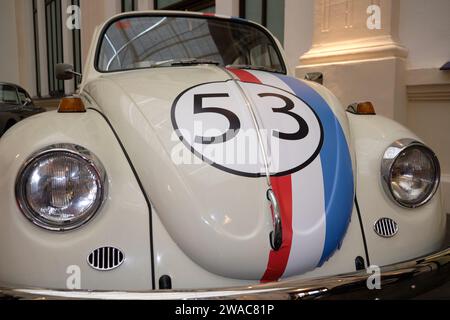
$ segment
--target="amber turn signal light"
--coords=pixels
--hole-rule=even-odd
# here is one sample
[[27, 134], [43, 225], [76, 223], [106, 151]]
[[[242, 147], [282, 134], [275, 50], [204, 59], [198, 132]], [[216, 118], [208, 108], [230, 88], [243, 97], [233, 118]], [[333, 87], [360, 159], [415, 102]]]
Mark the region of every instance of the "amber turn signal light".
[[359, 102], [361, 103], [356, 103], [352, 104], [347, 108], [347, 112], [360, 115], [375, 115], [376, 113], [372, 103], [370, 102]]
[[60, 102], [58, 110], [59, 113], [71, 113], [86, 112], [86, 109], [84, 104], [81, 99], [82, 98], [76, 97], [64, 97]]

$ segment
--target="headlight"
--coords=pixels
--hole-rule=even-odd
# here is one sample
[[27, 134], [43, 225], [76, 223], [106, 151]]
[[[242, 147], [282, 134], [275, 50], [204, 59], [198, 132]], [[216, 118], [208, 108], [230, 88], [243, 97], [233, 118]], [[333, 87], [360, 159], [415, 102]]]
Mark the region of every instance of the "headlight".
[[438, 187], [440, 179], [440, 166], [437, 158], [433, 151], [421, 143], [411, 139], [402, 139], [395, 142], [385, 151], [382, 162], [381, 171], [383, 186], [387, 194], [395, 201], [403, 207], [414, 208], [424, 205], [433, 197]]
[[24, 215], [35, 224], [48, 230], [61, 231], [71, 230], [82, 225], [91, 219], [101, 206], [106, 194], [106, 172], [97, 157], [84, 148], [76, 145], [68, 144], [61, 144], [47, 147], [32, 156], [25, 164], [20, 171], [16, 183], [16, 197], [20, 208]]

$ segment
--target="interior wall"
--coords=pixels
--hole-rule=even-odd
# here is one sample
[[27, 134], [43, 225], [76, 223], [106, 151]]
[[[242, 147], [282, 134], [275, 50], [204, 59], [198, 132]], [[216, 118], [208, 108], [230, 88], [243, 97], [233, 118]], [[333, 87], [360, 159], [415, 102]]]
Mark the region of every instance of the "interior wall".
[[137, 10], [153, 10], [154, 6], [154, 1], [152, 0], [138, 0], [137, 3]]
[[34, 30], [32, 20], [33, 22], [32, 2], [27, 0], [16, 0], [15, 3], [16, 23], [17, 37], [18, 59], [18, 72], [19, 70], [18, 82], [31, 96], [35, 96], [37, 92], [36, 85], [34, 43]]
[[450, 0], [400, 0], [400, 11], [399, 32], [400, 42], [409, 49], [409, 54], [407, 64], [407, 69], [437, 68], [441, 67], [445, 62], [450, 61], [450, 21], [449, 17], [450, 11]]
[[399, 38], [402, 44], [408, 49], [409, 53], [407, 60], [407, 78], [408, 98], [407, 113], [408, 117], [407, 126], [421, 137], [437, 154], [441, 164], [442, 178], [441, 182], [444, 208], [450, 214], [450, 71], [440, 71], [439, 68], [450, 59], [450, 20], [448, 16], [450, 9], [450, 0], [400, 0]]
[[85, 60], [86, 61], [91, 43], [93, 34], [97, 26], [100, 25], [112, 16], [121, 12], [121, 0], [80, 0], [81, 14], [81, 26], [82, 24], [81, 33], [82, 59], [84, 65]]
[[18, 51], [17, 30], [16, 23], [15, 0], [0, 0], [0, 12], [2, 13], [0, 21], [0, 42], [1, 46], [0, 69], [0, 81], [18, 83], [19, 81], [19, 58]]
[[314, 21], [314, 0], [285, 0], [285, 28], [284, 45], [289, 67], [293, 70], [299, 63], [299, 58], [311, 48], [313, 36]]
[[239, 0], [216, 0], [216, 13], [228, 16], [239, 16]]

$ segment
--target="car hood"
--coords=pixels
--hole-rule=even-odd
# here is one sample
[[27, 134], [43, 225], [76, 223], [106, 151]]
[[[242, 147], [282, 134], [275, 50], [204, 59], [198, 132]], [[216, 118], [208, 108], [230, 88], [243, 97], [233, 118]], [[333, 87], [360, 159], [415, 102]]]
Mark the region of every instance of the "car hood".
[[[214, 66], [190, 66], [149, 69], [110, 74], [88, 83], [84, 89], [96, 102], [101, 112], [108, 118], [124, 145], [158, 216], [172, 238], [187, 256], [209, 272], [230, 278], [267, 281], [304, 273], [320, 265], [329, 258], [338, 247], [345, 234], [351, 213], [354, 193], [351, 152], [347, 141], [348, 129], [347, 120], [333, 96], [325, 91], [321, 93], [306, 83], [283, 75], [264, 72], [227, 69]], [[271, 246], [270, 235], [273, 230], [273, 207], [279, 203], [282, 220], [282, 246], [275, 251]], [[273, 190], [277, 204], [268, 200], [268, 190]]]

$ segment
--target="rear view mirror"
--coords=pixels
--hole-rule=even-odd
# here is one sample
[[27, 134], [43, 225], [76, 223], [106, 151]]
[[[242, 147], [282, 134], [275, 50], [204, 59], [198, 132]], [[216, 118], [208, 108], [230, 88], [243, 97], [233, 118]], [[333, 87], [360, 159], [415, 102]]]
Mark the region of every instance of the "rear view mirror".
[[55, 67], [55, 75], [58, 80], [69, 80], [74, 78], [75, 73], [73, 70], [73, 66], [69, 64], [62, 63], [58, 63]]

